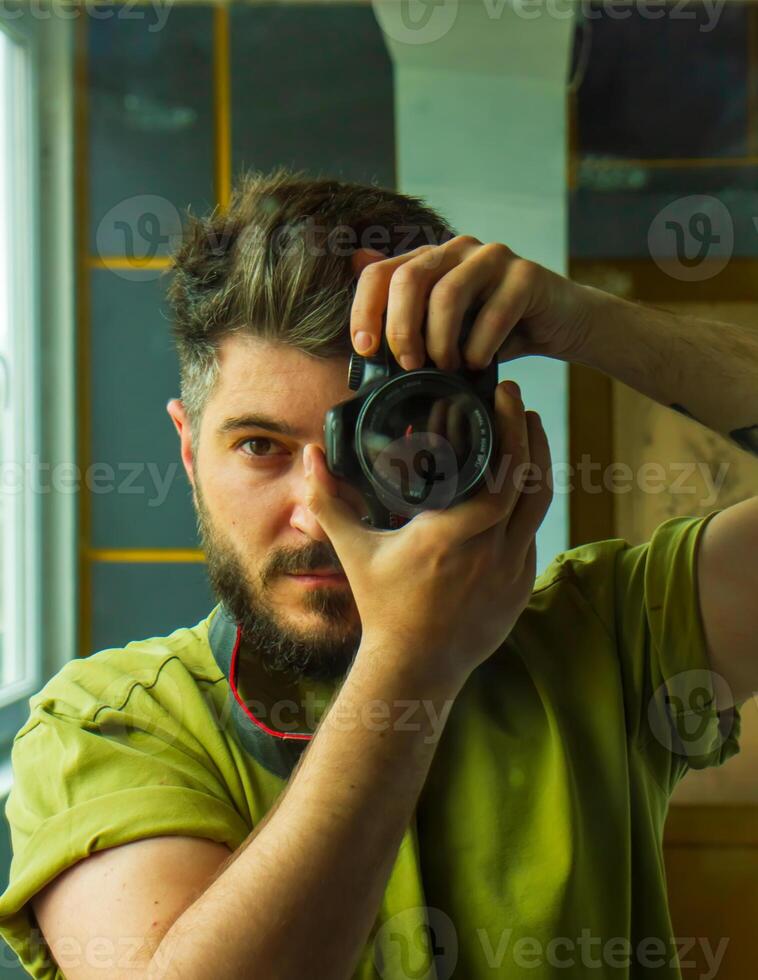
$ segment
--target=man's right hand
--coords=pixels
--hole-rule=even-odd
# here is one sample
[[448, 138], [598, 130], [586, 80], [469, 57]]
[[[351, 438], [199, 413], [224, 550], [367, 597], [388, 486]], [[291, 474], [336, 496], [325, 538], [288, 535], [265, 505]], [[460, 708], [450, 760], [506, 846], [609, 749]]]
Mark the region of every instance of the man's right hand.
[[538, 414], [524, 409], [517, 386], [505, 380], [496, 387], [495, 405], [502, 457], [476, 496], [447, 509], [424, 511], [398, 530], [382, 531], [366, 527], [354, 509], [339, 494], [339, 484], [327, 469], [323, 451], [312, 443], [305, 447], [304, 458], [312, 463], [307, 504], [333, 545], [350, 585], [362, 624], [361, 649], [379, 650], [383, 663], [423, 689], [456, 695], [471, 672], [502, 645], [531, 596], [536, 570], [535, 536], [552, 499], [549, 445]]

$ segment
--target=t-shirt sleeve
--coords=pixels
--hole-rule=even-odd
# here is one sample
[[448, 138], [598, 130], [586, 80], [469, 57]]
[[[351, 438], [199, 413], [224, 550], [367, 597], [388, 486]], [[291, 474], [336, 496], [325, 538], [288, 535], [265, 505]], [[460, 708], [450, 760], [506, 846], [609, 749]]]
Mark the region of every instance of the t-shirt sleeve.
[[630, 546], [623, 538], [600, 542], [565, 553], [560, 559], [571, 567], [571, 574], [604, 623], [615, 644], [622, 676], [628, 732], [639, 748], [668, 768], [670, 789], [689, 770], [721, 765], [738, 752], [741, 723], [739, 703], [719, 712], [715, 705], [715, 690], [723, 691], [725, 682], [711, 670], [700, 607], [697, 579], [697, 554], [701, 534], [717, 510], [702, 518], [678, 517], [663, 522], [645, 544]]
[[[11, 757], [14, 781], [5, 807], [13, 853], [8, 886], [0, 898], [0, 934], [18, 955], [23, 966], [33, 977], [57, 980], [63, 976], [49, 954], [29, 903], [30, 898], [63, 870], [94, 852], [144, 838], [166, 834], [205, 837], [236, 848], [249, 832], [212, 761], [187, 721], [199, 708], [199, 692], [187, 674], [177, 669], [176, 659], [162, 665], [149, 683], [131, 683], [107, 662], [88, 658], [68, 663], [30, 703], [33, 710], [14, 740]], [[102, 671], [110, 671], [116, 682], [109, 682], [111, 697], [103, 701], [101, 688], [93, 698], [91, 691]]]

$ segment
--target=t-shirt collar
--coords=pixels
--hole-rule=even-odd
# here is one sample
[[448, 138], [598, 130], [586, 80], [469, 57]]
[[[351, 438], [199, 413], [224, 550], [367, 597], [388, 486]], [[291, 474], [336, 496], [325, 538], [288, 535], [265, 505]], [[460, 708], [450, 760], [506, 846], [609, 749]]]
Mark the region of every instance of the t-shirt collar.
[[209, 630], [209, 644], [213, 657], [229, 683], [228, 704], [233, 723], [234, 734], [239, 744], [262, 765], [271, 772], [284, 779], [288, 778], [313, 736], [313, 732], [281, 732], [257, 718], [240, 694], [236, 683], [241, 652], [241, 629], [222, 602], [211, 612]]

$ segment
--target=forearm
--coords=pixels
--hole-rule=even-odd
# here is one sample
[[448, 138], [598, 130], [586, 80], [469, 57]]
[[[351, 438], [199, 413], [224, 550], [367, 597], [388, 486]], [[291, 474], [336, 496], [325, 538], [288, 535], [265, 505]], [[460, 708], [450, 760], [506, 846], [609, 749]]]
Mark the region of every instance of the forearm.
[[[151, 963], [148, 980], [198, 980], [211, 976], [220, 980], [248, 975], [272, 976], [285, 980], [312, 975], [314, 961], [318, 961], [320, 978], [350, 978], [376, 917], [404, 832], [409, 824], [455, 694], [424, 693], [381, 666], [381, 651], [361, 649], [338, 695], [327, 712], [277, 804], [236, 853], [232, 861], [166, 934]], [[419, 699], [415, 713], [408, 717], [408, 699]]]
[[690, 416], [749, 452], [758, 455], [758, 326], [751, 328], [679, 314], [619, 299], [599, 290], [584, 287], [587, 291], [590, 312], [587, 318], [582, 343], [573, 360], [605, 372], [660, 403]]

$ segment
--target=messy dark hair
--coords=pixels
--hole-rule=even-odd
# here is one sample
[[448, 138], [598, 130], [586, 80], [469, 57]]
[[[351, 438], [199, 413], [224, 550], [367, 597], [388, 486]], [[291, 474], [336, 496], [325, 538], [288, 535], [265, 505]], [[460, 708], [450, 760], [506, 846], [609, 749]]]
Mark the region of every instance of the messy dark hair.
[[193, 434], [199, 431], [200, 419], [218, 377], [218, 344], [225, 335], [240, 332], [285, 344], [322, 359], [350, 355], [349, 317], [356, 282], [350, 256], [359, 247], [371, 247], [390, 257], [426, 244], [439, 245], [457, 234], [447, 222], [422, 200], [376, 186], [310, 176], [305, 172], [279, 167], [268, 173], [249, 171], [239, 179], [227, 207], [216, 207], [208, 216], [196, 217], [190, 211], [183, 241], [173, 257], [167, 294], [173, 313], [172, 329], [179, 359], [182, 398]]

